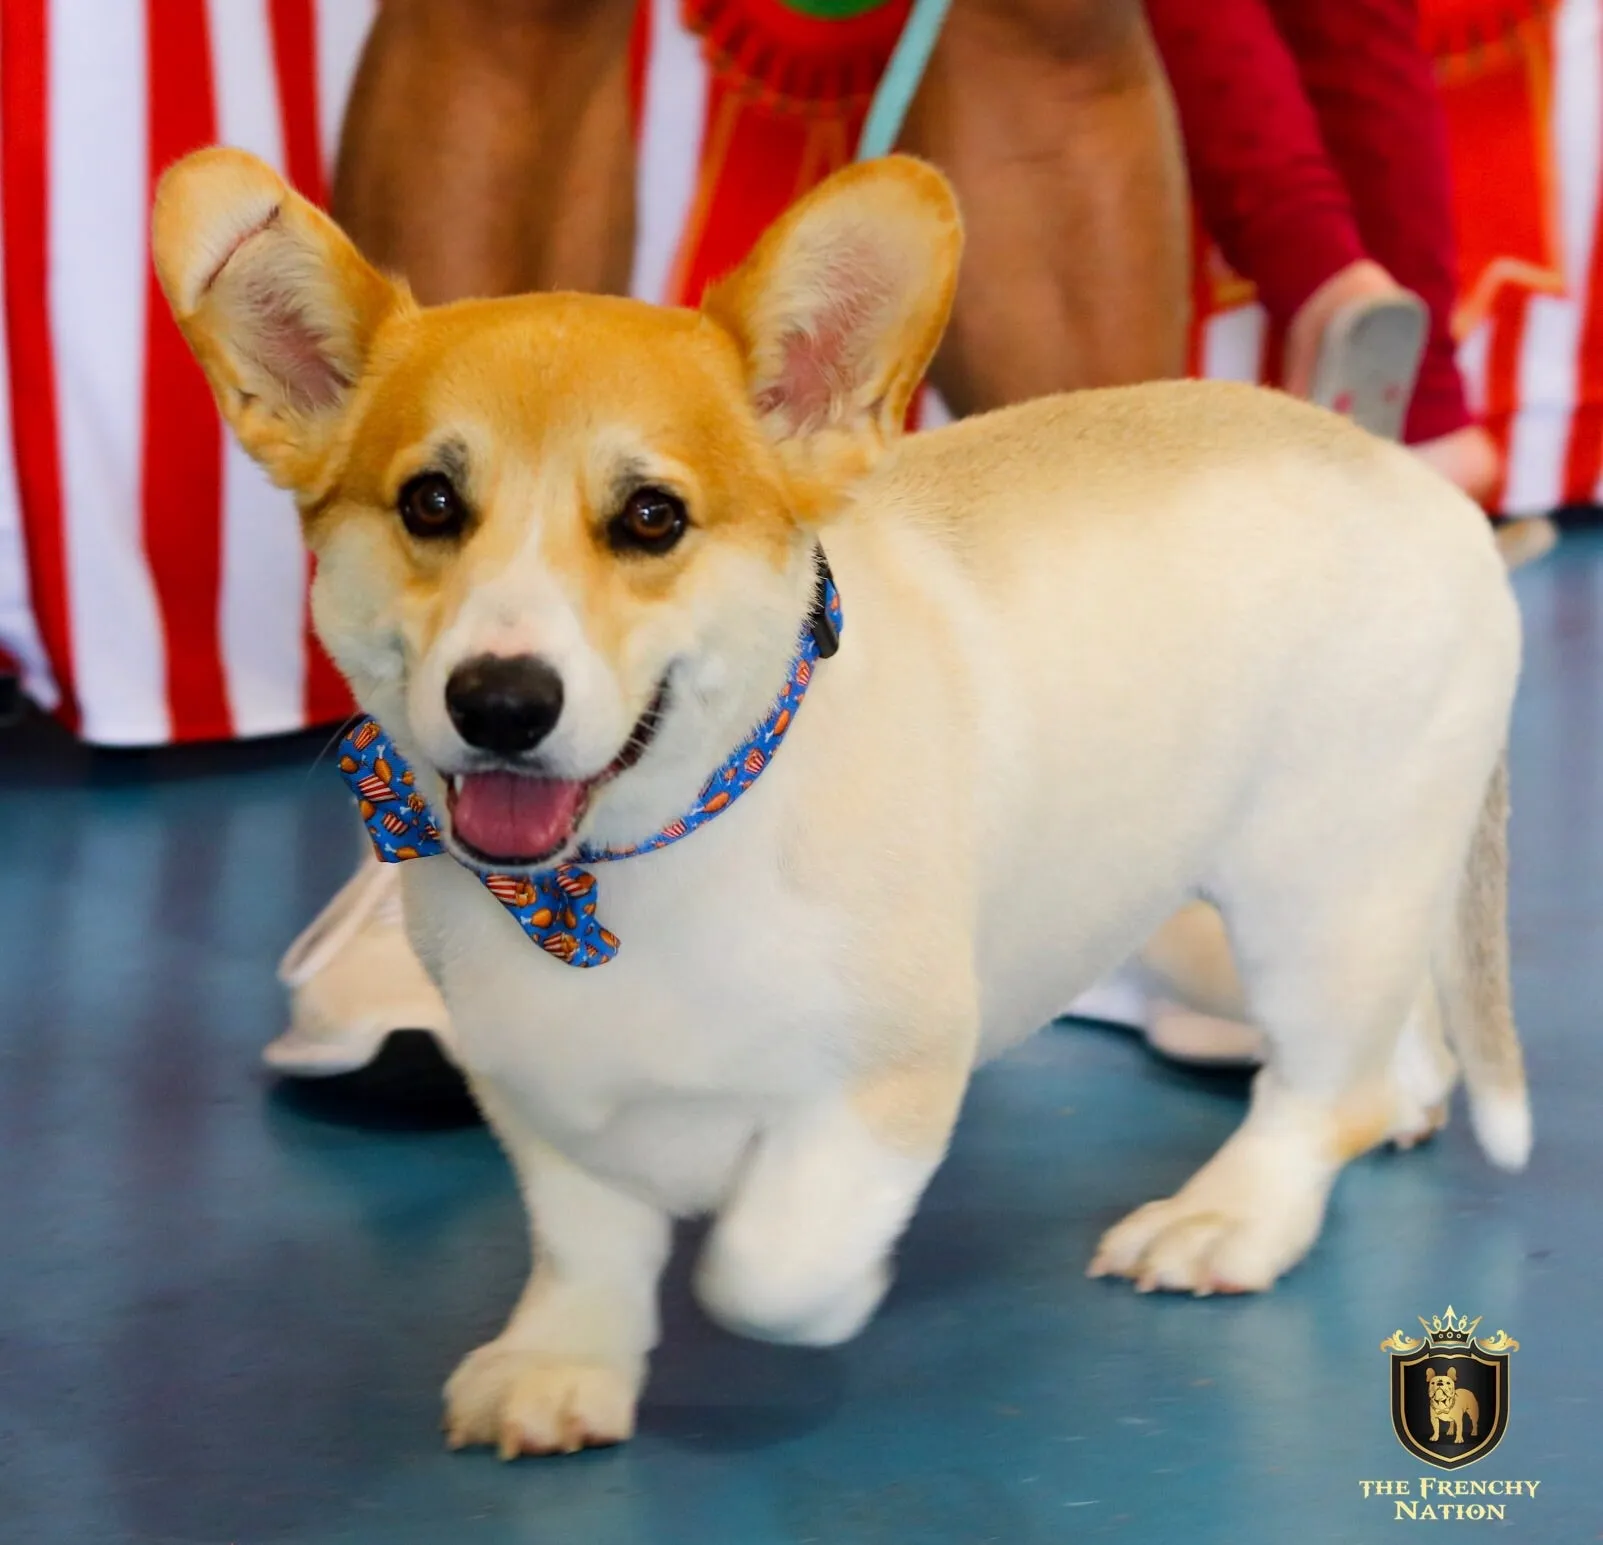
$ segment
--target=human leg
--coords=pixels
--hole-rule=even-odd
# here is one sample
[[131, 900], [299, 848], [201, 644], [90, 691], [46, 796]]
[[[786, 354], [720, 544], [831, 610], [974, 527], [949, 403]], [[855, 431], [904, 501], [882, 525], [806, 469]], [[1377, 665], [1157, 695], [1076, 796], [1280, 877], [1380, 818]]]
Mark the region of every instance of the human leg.
[[1184, 369], [1189, 263], [1183, 164], [1167, 85], [1139, 5], [1132, 0], [956, 0], [902, 134], [903, 147], [936, 162], [955, 183], [965, 211], [967, 246], [952, 323], [932, 374], [955, 412], [969, 413], [1057, 390], [1180, 375]]
[[365, 48], [343, 126], [333, 200], [335, 215], [372, 260], [403, 274], [424, 303], [545, 288], [619, 292], [627, 288], [633, 241], [633, 153], [627, 78], [628, 40], [635, 0], [385, 0]]

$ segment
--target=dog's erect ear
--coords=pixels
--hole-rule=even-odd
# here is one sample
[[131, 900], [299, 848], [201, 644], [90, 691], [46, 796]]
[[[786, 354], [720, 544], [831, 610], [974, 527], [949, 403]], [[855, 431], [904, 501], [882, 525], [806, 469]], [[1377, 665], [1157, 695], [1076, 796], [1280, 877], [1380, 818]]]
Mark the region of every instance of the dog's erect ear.
[[1427, 1365], [1424, 1370], [1424, 1374], [1428, 1381], [1436, 1377], [1435, 1371], [1433, 1367]]
[[1449, 1366], [1446, 1371], [1446, 1377], [1456, 1384], [1458, 1377], [1458, 1373], [1455, 1366]]
[[708, 291], [702, 310], [732, 334], [744, 354], [751, 397], [771, 434], [781, 442], [808, 442], [831, 457], [854, 446], [866, 464], [902, 427], [909, 402], [939, 342], [951, 305], [963, 242], [955, 195], [945, 178], [931, 166], [907, 156], [894, 156], [849, 167], [827, 180], [768, 229], [742, 267]]
[[158, 277], [181, 330], [204, 370], [222, 413], [246, 450], [282, 485], [315, 493], [333, 431], [380, 325], [397, 307], [411, 305], [403, 289], [373, 269], [332, 221], [290, 189], [270, 167], [242, 151], [211, 148], [187, 156], [168, 169], [157, 187], [152, 218], [152, 251]]

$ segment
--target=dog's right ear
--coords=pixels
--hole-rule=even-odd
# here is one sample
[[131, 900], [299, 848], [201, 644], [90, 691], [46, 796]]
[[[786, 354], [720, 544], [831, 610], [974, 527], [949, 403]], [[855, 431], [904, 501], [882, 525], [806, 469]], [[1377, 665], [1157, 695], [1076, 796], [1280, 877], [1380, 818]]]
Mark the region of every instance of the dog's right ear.
[[1424, 1374], [1428, 1381], [1436, 1377], [1434, 1368], [1430, 1366], [1425, 1366]]
[[297, 194], [268, 165], [237, 149], [209, 149], [187, 156], [168, 169], [157, 186], [152, 217], [152, 251], [158, 278], [180, 329], [204, 371], [224, 417], [244, 447], [278, 483], [307, 495], [320, 491], [328, 449], [381, 323], [399, 308], [412, 305], [406, 292], [367, 263], [333, 222]]

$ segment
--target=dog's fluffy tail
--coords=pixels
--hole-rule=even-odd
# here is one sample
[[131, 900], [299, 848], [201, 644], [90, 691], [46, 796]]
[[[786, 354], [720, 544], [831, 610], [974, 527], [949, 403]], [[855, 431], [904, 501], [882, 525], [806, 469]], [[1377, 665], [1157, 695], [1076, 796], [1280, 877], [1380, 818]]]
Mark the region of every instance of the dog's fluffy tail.
[[1474, 1129], [1486, 1156], [1503, 1169], [1518, 1170], [1526, 1164], [1533, 1139], [1523, 1058], [1512, 1010], [1507, 923], [1507, 866], [1508, 782], [1506, 753], [1491, 778], [1462, 876], [1455, 911], [1433, 969], [1448, 1037], [1461, 1061]]

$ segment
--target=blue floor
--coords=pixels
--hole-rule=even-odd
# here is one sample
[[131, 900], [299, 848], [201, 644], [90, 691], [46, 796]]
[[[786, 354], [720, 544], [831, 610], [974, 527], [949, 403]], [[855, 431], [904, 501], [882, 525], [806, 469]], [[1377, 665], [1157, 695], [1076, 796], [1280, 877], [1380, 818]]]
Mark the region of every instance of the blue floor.
[[1180, 1183], [1240, 1117], [1242, 1084], [1163, 1066], [1122, 1032], [1061, 1025], [977, 1081], [955, 1150], [906, 1240], [899, 1287], [859, 1342], [824, 1354], [778, 1350], [725, 1338], [698, 1318], [677, 1275], [637, 1441], [618, 1451], [504, 1466], [485, 1453], [448, 1456], [437, 1433], [439, 1387], [457, 1357], [498, 1328], [524, 1270], [523, 1224], [504, 1163], [482, 1130], [372, 1124], [273, 1088], [257, 1068], [258, 1049], [281, 1027], [275, 955], [346, 872], [355, 840], [343, 792], [312, 741], [187, 753], [91, 757], [39, 725], [0, 738], [8, 850], [0, 864], [0, 1545], [459, 1545], [940, 1545], [1054, 1545], [1072, 1539], [1280, 1545], [1391, 1539], [1393, 1504], [1363, 1496], [1360, 1481], [1421, 1475], [1390, 1431], [1384, 1335], [1452, 1304], [1517, 1337], [1508, 1436], [1464, 1477], [1537, 1480], [1537, 1496], [1511, 1503], [1497, 1537], [1553, 1545], [1603, 1539], [1598, 1353], [1603, 1222], [1603, 538], [1577, 538], [1517, 582], [1529, 621], [1529, 659], [1514, 748], [1516, 985], [1535, 1089], [1538, 1151], [1527, 1175], [1500, 1177], [1478, 1155], [1462, 1120], [1425, 1152], [1373, 1156], [1348, 1172], [1319, 1248], [1273, 1295], [1251, 1301], [1174, 1302], [1081, 1276], [1099, 1231], [1127, 1209]]

